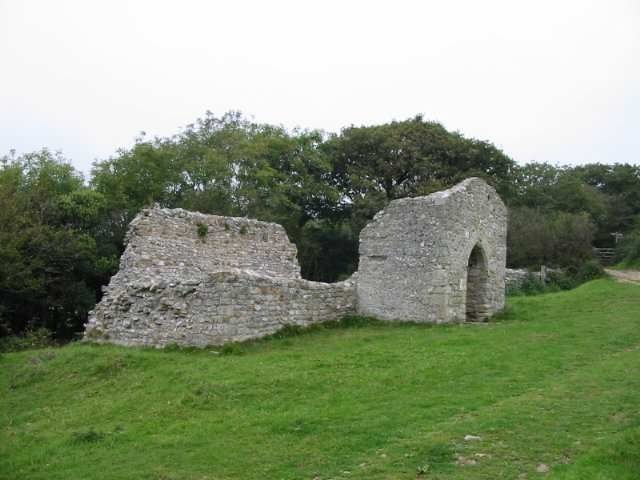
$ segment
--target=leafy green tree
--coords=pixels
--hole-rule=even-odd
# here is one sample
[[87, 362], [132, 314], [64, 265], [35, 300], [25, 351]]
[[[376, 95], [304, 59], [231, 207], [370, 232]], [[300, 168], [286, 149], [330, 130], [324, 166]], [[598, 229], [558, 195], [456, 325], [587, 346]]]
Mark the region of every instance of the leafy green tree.
[[487, 142], [464, 138], [461, 134], [448, 132], [440, 123], [426, 121], [419, 115], [411, 119], [377, 126], [349, 127], [330, 139], [325, 147], [331, 155], [332, 179], [342, 195], [342, 202], [332, 211], [326, 215], [335, 219], [350, 219], [354, 231], [359, 231], [369, 219], [392, 200], [405, 197], [423, 195], [450, 187], [468, 177], [477, 176], [484, 178], [496, 187], [501, 194], [509, 196], [514, 162], [497, 148]]
[[593, 243], [594, 228], [587, 214], [575, 214], [563, 212], [556, 212], [544, 213], [528, 207], [512, 207], [509, 211], [507, 246], [508, 251], [507, 258], [508, 266], [514, 268], [528, 268], [537, 269], [544, 265], [551, 267], [574, 267], [594, 258]]
[[161, 139], [145, 142], [140, 138], [130, 150], [120, 149], [116, 157], [94, 163], [90, 185], [93, 190], [105, 198], [107, 215], [103, 220], [103, 241], [120, 251], [128, 224], [142, 208], [156, 204], [160, 206], [172, 205], [185, 194], [181, 189], [181, 176], [184, 162], [177, 154], [173, 145]]
[[320, 147], [324, 141], [324, 134], [320, 131], [296, 130], [289, 132], [282, 127], [256, 123], [244, 118], [240, 112], [229, 112], [218, 118], [209, 111], [205, 117], [188, 126], [180, 133], [169, 138], [139, 139], [132, 149], [120, 151], [118, 156], [94, 164], [91, 185], [108, 199], [112, 222], [112, 245], [121, 244], [128, 223], [141, 208], [151, 205], [173, 208], [179, 207], [211, 214], [249, 217], [281, 223], [293, 239], [298, 241], [304, 223], [314, 218], [327, 203], [336, 201], [337, 193], [328, 180], [330, 165], [326, 154]]
[[116, 256], [103, 256], [93, 236], [105, 204], [102, 196], [85, 188], [82, 176], [58, 153], [54, 154], [45, 150], [16, 158], [13, 154], [2, 158], [0, 169], [0, 335], [23, 332], [30, 329], [46, 328], [60, 336], [69, 336], [80, 328], [86, 319], [86, 313], [94, 306], [101, 285], [107, 281], [116, 263]]
[[359, 240], [345, 225], [333, 225], [323, 221], [312, 220], [305, 224], [297, 244], [299, 261], [303, 277], [312, 281], [333, 282], [343, 280], [357, 270], [359, 258]]
[[612, 171], [619, 173], [619, 167], [596, 164], [576, 167], [555, 167], [548, 164], [531, 163], [517, 168], [517, 188], [518, 194], [511, 202], [511, 206], [525, 206], [545, 214], [560, 212], [575, 214], [586, 213], [595, 227], [594, 244], [600, 246], [613, 246], [614, 239], [610, 232], [627, 232], [635, 211], [633, 201], [633, 193], [638, 186], [637, 172], [630, 171], [629, 166], [624, 166], [623, 183], [619, 180], [608, 184], [615, 176]]
[[562, 172], [561, 167], [555, 166], [548, 163], [542, 163], [532, 162], [525, 165], [515, 167], [515, 182], [516, 194], [509, 204], [516, 206], [524, 206], [540, 210], [552, 210], [556, 193], [554, 189]]
[[621, 164], [608, 165], [598, 164], [590, 164], [582, 166], [574, 167], [573, 171], [580, 179], [600, 197], [603, 207], [593, 218], [597, 228], [595, 244], [602, 247], [611, 247], [615, 245], [615, 239], [611, 234], [616, 232], [629, 233], [635, 229], [635, 220], [640, 213], [640, 167], [635, 165]]

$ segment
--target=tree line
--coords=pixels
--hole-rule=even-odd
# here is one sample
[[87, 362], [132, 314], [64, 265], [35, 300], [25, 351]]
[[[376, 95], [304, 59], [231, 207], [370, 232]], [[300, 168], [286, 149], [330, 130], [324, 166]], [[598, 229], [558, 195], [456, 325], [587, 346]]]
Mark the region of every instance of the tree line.
[[423, 195], [451, 187], [467, 177], [479, 176], [495, 187], [509, 209], [508, 260], [509, 267], [572, 267], [593, 259], [593, 246], [614, 246], [616, 231], [633, 237], [640, 228], [640, 169], [626, 164], [561, 167], [543, 163], [517, 164], [490, 142], [471, 139], [419, 116], [382, 125], [345, 127], [339, 134], [256, 123], [233, 110], [219, 117], [209, 113], [173, 136], [148, 138], [142, 134], [129, 149], [120, 149], [113, 157], [95, 161], [88, 181], [60, 154], [44, 150], [20, 156], [13, 153], [0, 158], [0, 337], [43, 327], [65, 339], [82, 330], [87, 314], [101, 296], [101, 288], [117, 270], [127, 226], [140, 209], [153, 205], [227, 216], [243, 216], [280, 223], [298, 248], [303, 277], [312, 280], [333, 282], [357, 270], [359, 232], [372, 217], [394, 199]]

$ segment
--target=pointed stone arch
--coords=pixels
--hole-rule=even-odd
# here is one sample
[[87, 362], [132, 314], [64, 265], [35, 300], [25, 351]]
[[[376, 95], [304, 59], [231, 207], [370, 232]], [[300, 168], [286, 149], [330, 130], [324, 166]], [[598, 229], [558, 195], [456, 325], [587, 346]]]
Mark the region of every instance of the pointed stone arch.
[[466, 320], [470, 322], [479, 321], [491, 315], [489, 264], [489, 257], [481, 242], [477, 242], [473, 247], [469, 253], [467, 265], [466, 294]]

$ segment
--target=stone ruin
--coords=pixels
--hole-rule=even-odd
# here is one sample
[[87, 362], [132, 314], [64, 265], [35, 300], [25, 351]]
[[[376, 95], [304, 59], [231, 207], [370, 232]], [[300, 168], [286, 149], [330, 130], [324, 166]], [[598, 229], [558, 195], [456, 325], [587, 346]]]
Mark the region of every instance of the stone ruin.
[[346, 316], [355, 312], [355, 290], [353, 281], [330, 284], [302, 280], [296, 256], [297, 250], [280, 225], [241, 218], [233, 218], [189, 212], [179, 209], [144, 209], [132, 222], [125, 242], [127, 246], [121, 259], [119, 272], [112, 278], [101, 301], [90, 314], [84, 339], [128, 346], [137, 345], [163, 346], [171, 343], [196, 346], [215, 345], [261, 337], [275, 332], [287, 324], [306, 325]]
[[85, 333], [85, 340], [129, 346], [138, 345], [164, 346], [173, 343], [183, 346], [217, 345], [262, 337], [289, 325], [305, 326], [358, 313], [388, 320], [444, 323], [451, 322], [480, 321], [504, 307], [507, 209], [493, 188], [480, 179], [471, 178], [450, 189], [423, 197], [396, 200], [377, 215], [360, 235], [360, 270], [346, 281], [332, 284], [308, 281], [301, 278], [296, 249], [280, 225], [253, 220], [200, 214], [179, 209], [145, 209], [131, 222], [119, 271], [105, 288], [102, 300], [90, 314]]
[[363, 229], [360, 236], [360, 255], [357, 300], [358, 313], [386, 320], [402, 319], [407, 321], [443, 323], [452, 322], [479, 321], [504, 308], [507, 210], [495, 190], [479, 178], [470, 178], [450, 189], [422, 197], [400, 199], [392, 202]]

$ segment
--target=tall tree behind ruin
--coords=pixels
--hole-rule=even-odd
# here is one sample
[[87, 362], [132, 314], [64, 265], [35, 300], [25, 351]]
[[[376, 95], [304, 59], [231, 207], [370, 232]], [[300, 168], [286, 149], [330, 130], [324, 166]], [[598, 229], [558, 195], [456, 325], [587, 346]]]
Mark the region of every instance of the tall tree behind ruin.
[[394, 199], [423, 195], [448, 188], [469, 177], [475, 176], [483, 178], [493, 185], [503, 197], [512, 193], [514, 161], [489, 142], [466, 138], [459, 133], [447, 131], [440, 123], [426, 121], [419, 115], [411, 119], [375, 126], [349, 127], [329, 140], [326, 147], [331, 154], [332, 180], [341, 193], [342, 200], [333, 213], [335, 217], [349, 220], [358, 231], [381, 209]]
[[87, 313], [95, 304], [101, 287], [117, 269], [118, 254], [99, 240], [102, 229], [101, 219], [105, 212], [106, 202], [102, 195], [84, 186], [82, 176], [60, 155], [45, 150], [16, 158], [12, 155], [0, 158], [0, 336], [45, 328], [61, 337], [69, 337], [82, 328]]
[[336, 200], [337, 192], [326, 179], [330, 166], [325, 154], [317, 147], [325, 140], [322, 131], [295, 130], [290, 133], [282, 127], [256, 123], [244, 118], [240, 112], [228, 112], [219, 118], [209, 112], [206, 116], [172, 137], [147, 140], [141, 137], [131, 149], [119, 151], [118, 156], [94, 164], [91, 185], [109, 199], [110, 210], [120, 223], [113, 228], [121, 240], [127, 224], [141, 208], [151, 205], [172, 208], [178, 207], [213, 214], [232, 216], [244, 216], [282, 224], [295, 240], [307, 219], [312, 218], [320, 206]]

